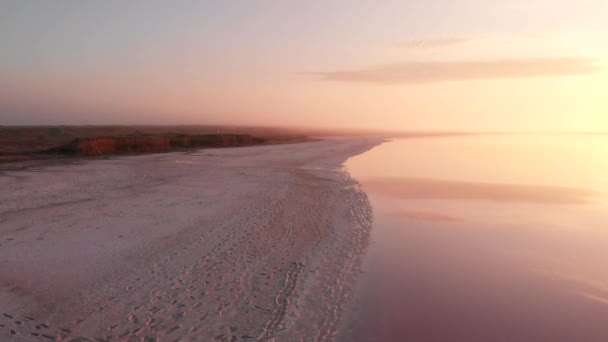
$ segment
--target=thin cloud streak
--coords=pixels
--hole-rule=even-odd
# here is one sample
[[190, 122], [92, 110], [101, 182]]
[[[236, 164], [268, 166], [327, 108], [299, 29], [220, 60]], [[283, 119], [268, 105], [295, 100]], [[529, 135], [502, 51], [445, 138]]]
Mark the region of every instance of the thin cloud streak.
[[593, 74], [599, 72], [603, 69], [594, 64], [595, 60], [583, 58], [540, 58], [538, 59], [507, 59], [472, 61], [435, 61], [431, 62], [417, 61], [382, 65], [359, 69], [309, 73], [324, 80], [333, 81], [384, 84], [412, 84], [495, 79], [550, 77]]
[[411, 50], [426, 50], [447, 47], [464, 43], [470, 41], [470, 39], [453, 37], [451, 38], [439, 38], [429, 39], [413, 40], [397, 43], [396, 46], [404, 49]]

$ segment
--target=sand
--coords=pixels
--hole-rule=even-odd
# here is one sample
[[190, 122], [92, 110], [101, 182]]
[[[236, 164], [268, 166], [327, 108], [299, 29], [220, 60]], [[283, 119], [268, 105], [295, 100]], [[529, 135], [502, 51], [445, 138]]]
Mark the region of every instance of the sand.
[[360, 270], [361, 256], [368, 242], [372, 213], [367, 196], [341, 166], [349, 157], [360, 154], [381, 142], [376, 138], [331, 138], [308, 143], [223, 149], [207, 149], [189, 153], [173, 153], [99, 159], [50, 165], [33, 169], [6, 171], [0, 174], [0, 341], [27, 341], [52, 340], [67, 341], [214, 341], [332, 341], [347, 311], [354, 281]]

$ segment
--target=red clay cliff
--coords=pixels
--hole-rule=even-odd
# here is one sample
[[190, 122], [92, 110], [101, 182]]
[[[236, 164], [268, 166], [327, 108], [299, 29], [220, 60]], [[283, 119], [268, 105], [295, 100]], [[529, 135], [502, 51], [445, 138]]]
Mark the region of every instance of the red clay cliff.
[[161, 136], [143, 136], [109, 137], [81, 138], [76, 139], [65, 145], [47, 150], [46, 153], [65, 154], [89, 156], [94, 156], [114, 154], [144, 153], [167, 152], [180, 149], [200, 147], [232, 147], [245, 146], [265, 143], [266, 139], [259, 138], [248, 135], [236, 134], [205, 134], [203, 135], [183, 135]]

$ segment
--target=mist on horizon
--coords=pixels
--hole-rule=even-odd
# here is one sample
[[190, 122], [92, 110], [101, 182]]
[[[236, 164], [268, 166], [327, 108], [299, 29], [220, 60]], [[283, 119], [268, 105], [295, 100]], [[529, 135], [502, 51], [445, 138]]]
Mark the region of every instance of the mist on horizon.
[[68, 1], [40, 2], [27, 1], [3, 1], [0, 5], [0, 42], [4, 48], [0, 61], [0, 125], [92, 125], [115, 124], [143, 125], [204, 124], [334, 128], [403, 131], [429, 130], [456, 131], [561, 131], [600, 132], [608, 130], [608, 102], [604, 94], [607, 80], [608, 48], [602, 43], [608, 35], [604, 13], [608, 13], [608, 4], [601, 0], [584, 0], [484, 2], [467, 0], [456, 3], [437, 0], [408, 2], [388, 1], [379, 4], [372, 0], [294, 3], [266, 0], [237, 5], [219, 1], [195, 2], [128, 2], [111, 1], [76, 3]]

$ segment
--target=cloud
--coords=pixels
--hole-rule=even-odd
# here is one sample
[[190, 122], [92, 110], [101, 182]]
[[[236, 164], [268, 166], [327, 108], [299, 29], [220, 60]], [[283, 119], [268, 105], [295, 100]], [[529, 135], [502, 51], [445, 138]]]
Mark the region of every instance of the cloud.
[[352, 82], [383, 84], [411, 84], [494, 79], [548, 77], [591, 74], [603, 70], [598, 66], [594, 64], [595, 60], [583, 58], [537, 58], [535, 59], [506, 59], [471, 61], [416, 61], [381, 65], [359, 69], [308, 73], [329, 81]]
[[440, 48], [446, 47], [463, 43], [467, 42], [471, 39], [463, 38], [458, 38], [455, 37], [451, 38], [439, 38], [429, 39], [413, 40], [397, 43], [396, 46], [402, 48], [409, 50], [424, 50]]

